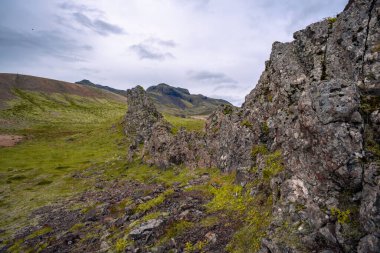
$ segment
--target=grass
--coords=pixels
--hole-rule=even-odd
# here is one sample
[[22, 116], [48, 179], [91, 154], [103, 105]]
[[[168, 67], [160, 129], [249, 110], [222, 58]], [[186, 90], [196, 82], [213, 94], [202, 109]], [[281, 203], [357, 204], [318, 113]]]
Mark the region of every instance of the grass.
[[167, 190], [155, 198], [148, 201], [139, 205], [136, 209], [137, 212], [144, 212], [149, 210], [153, 208], [154, 207], [159, 205], [165, 201], [166, 197], [174, 193], [174, 190], [172, 189], [168, 189], [170, 190]]
[[[227, 248], [230, 252], [256, 252], [270, 222], [272, 201], [271, 196], [262, 193], [254, 196], [250, 195], [246, 187], [235, 185], [235, 173], [223, 173], [217, 169], [199, 169], [195, 170], [179, 167], [164, 170], [144, 164], [138, 160], [126, 162], [126, 145], [120, 122], [126, 110], [126, 105], [114, 101], [84, 98], [60, 94], [48, 96], [41, 93], [14, 90], [19, 98], [10, 102], [8, 109], [0, 111], [0, 119], [11, 122], [11, 124], [0, 126], [0, 133], [9, 133], [22, 135], [26, 137], [23, 142], [13, 147], [0, 148], [0, 227], [7, 232], [0, 234], [0, 239], [6, 244], [15, 232], [25, 226], [32, 225], [34, 221], [28, 217], [33, 210], [73, 196], [88, 189], [96, 190], [94, 186], [97, 179], [108, 180], [133, 180], [148, 184], [161, 184], [167, 189], [155, 198], [137, 206], [135, 212], [145, 212], [145, 216], [128, 227], [166, 214], [157, 208], [169, 196], [173, 193], [173, 185], [185, 186], [190, 181], [207, 173], [209, 181], [204, 184], [187, 187], [185, 191], [200, 190], [212, 200], [206, 205], [207, 216], [197, 224], [186, 221], [177, 221], [170, 225], [158, 243], [164, 243], [195, 226], [210, 227], [220, 222], [218, 214], [229, 214], [234, 224], [240, 224]], [[270, 153], [264, 146], [258, 146], [252, 152], [253, 157], [259, 154], [265, 155], [265, 168], [263, 172], [264, 179], [261, 183], [268, 187], [269, 179], [281, 171], [281, 152]], [[174, 127], [176, 133], [181, 126], [191, 131], [203, 131], [205, 122], [199, 119], [183, 118], [170, 115], [164, 116]], [[130, 242], [125, 239], [126, 231], [115, 230], [113, 249], [123, 252]], [[111, 215], [118, 217], [123, 214], [125, 207], [133, 202], [130, 198], [126, 198], [110, 208]], [[205, 244], [201, 241], [193, 245], [187, 244], [189, 251], [200, 251]], [[30, 238], [46, 234], [52, 231], [47, 227], [30, 234]], [[17, 251], [25, 245], [22, 240], [13, 242], [12, 250]], [[78, 223], [69, 230], [76, 231], [84, 229], [84, 224]], [[90, 210], [94, 206], [89, 206], [86, 210]], [[42, 249], [47, 245], [39, 245]]]
[[94, 99], [62, 94], [54, 94], [48, 95], [41, 93], [16, 90], [17, 99], [10, 101], [8, 109], [0, 111], [0, 119], [11, 122], [13, 124], [0, 126], [0, 133], [10, 133], [26, 136], [25, 141], [13, 147], [0, 148], [0, 227], [5, 230], [0, 239], [8, 237], [20, 228], [33, 222], [28, 219], [29, 214], [35, 209], [92, 187], [95, 179], [85, 175], [89, 169], [106, 166], [124, 157], [126, 148], [123, 142], [123, 135], [119, 123], [126, 110], [126, 105], [119, 102], [102, 99]]
[[205, 121], [201, 119], [189, 118], [184, 118], [175, 116], [168, 114], [164, 114], [164, 118], [174, 127], [172, 129], [173, 133], [177, 133], [180, 129], [182, 127], [189, 131], [201, 132], [204, 131], [205, 123]]
[[[272, 195], [260, 194], [253, 196], [242, 186], [234, 184], [235, 176], [234, 174], [228, 174], [220, 178], [220, 187], [210, 189], [214, 197], [206, 206], [209, 213], [223, 212], [227, 214], [229, 218], [233, 220], [235, 224], [241, 224], [241, 228], [236, 231], [226, 249], [229, 252], [258, 252], [262, 238], [266, 236], [267, 229], [272, 219], [272, 215], [271, 211], [272, 205]], [[203, 222], [207, 224], [213, 220]]]
[[191, 222], [183, 220], [180, 220], [170, 225], [166, 231], [165, 230], [165, 235], [160, 239], [161, 243], [168, 242], [171, 238], [175, 238], [175, 237], [180, 235], [187, 230], [191, 228], [191, 227], [195, 225]]

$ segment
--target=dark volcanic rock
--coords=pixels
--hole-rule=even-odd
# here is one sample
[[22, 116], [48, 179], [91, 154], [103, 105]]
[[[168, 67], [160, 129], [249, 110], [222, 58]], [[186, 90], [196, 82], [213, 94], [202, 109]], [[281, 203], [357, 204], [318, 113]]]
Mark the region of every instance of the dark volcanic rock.
[[163, 117], [156, 109], [150, 98], [147, 97], [144, 90], [140, 85], [135, 88], [127, 91], [128, 110], [126, 116], [125, 115], [124, 127], [126, 135], [130, 138], [130, 142], [129, 153], [131, 159], [133, 155], [139, 149], [140, 145], [144, 143], [152, 134], [152, 130], [155, 123], [159, 122]]
[[[181, 131], [176, 135], [171, 134], [169, 124], [159, 120], [139, 123], [139, 129], [149, 128], [140, 139], [145, 140], [144, 155], [145, 161], [164, 167], [182, 164], [192, 167], [217, 167], [226, 171], [238, 170], [238, 183], [246, 184], [252, 178], [245, 168], [257, 167], [260, 172], [264, 162], [260, 155], [253, 155], [254, 148], [259, 146], [271, 153], [280, 149], [285, 170], [270, 180], [273, 193], [273, 220], [260, 252], [378, 252], [380, 236], [380, 170], [379, 166], [380, 152], [379, 80], [380, 76], [380, 0], [354, 0], [349, 3], [344, 11], [335, 19], [326, 19], [295, 33], [293, 42], [285, 43], [275, 42], [265, 69], [255, 89], [247, 96], [242, 108], [222, 107], [209, 117], [204, 135]], [[288, 230], [286, 236], [278, 234], [285, 224]]]

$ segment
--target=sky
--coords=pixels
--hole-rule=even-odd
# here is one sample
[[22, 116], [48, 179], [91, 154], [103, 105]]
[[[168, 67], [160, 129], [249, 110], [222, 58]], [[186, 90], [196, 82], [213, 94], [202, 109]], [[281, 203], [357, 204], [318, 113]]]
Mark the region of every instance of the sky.
[[105, 85], [124, 90], [139, 85], [146, 87], [162, 83], [189, 89], [191, 93], [226, 99], [236, 105], [240, 105], [244, 101], [244, 97], [254, 88], [264, 68], [265, 61], [269, 59], [272, 44], [276, 41], [291, 42], [293, 33], [312, 23], [337, 14], [343, 10], [347, 0], [150, 0], [78, 0], [74, 1], [60, 0], [0, 0], [0, 72], [32, 75], [73, 82], [88, 78], [94, 83]]

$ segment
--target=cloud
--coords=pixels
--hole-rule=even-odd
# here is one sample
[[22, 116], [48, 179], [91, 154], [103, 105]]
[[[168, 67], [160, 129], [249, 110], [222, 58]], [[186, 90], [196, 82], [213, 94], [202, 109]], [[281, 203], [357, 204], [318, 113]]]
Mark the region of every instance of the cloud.
[[74, 14], [73, 12], [73, 16], [76, 21], [83, 26], [88, 28], [97, 33], [103, 36], [106, 36], [110, 34], [121, 34], [125, 33], [123, 29], [120, 27], [106, 22], [100, 19], [91, 19], [87, 16], [84, 14], [79, 12], [75, 12]]
[[140, 59], [158, 60], [162, 61], [167, 59], [174, 58], [174, 57], [171, 53], [167, 52], [162, 52], [158, 49], [148, 45], [141, 43], [139, 44], [133, 45], [129, 47], [131, 50], [135, 52]]
[[160, 46], [169, 47], [173, 48], [177, 46], [177, 42], [176, 44], [173, 40], [164, 40], [157, 38], [153, 37], [144, 41], [144, 43], [150, 44], [152, 45], [156, 45]]
[[223, 85], [219, 85], [214, 88], [214, 92], [216, 92], [222, 90], [228, 90], [237, 89], [241, 87], [235, 84], [221, 84]]
[[19, 32], [0, 26], [0, 53], [2, 56], [0, 61], [8, 61], [12, 59], [14, 61], [23, 61], [42, 57], [47, 55], [62, 59], [65, 61], [84, 61], [80, 55], [81, 52], [90, 51], [94, 49], [91, 46], [86, 44], [82, 44], [72, 39], [67, 39], [64, 35], [57, 31], [41, 31]]
[[223, 97], [235, 104], [240, 104], [246, 95], [256, 84], [264, 67], [264, 61], [269, 58], [272, 42], [277, 41], [291, 41], [293, 33], [311, 23], [335, 14], [344, 8], [348, 0], [294, 0], [290, 1], [276, 0], [240, 0], [232, 3], [228, 0], [128, 0], [97, 1], [85, 0], [60, 0], [56, 1], [38, 0], [33, 1], [13, 0], [1, 0], [0, 17], [0, 70], [10, 72], [21, 72], [64, 80], [76, 81], [85, 78], [90, 79], [97, 83], [105, 83], [116, 88], [125, 89], [138, 83], [145, 87], [162, 82], [176, 85], [210, 97]]
[[201, 10], [207, 8], [210, 2], [210, 0], [178, 0], [178, 3], [183, 6], [189, 5], [195, 9], [196, 10]]
[[205, 71], [197, 72], [189, 71], [191, 72], [188, 72], [189, 79], [197, 81], [206, 82], [215, 84], [230, 83], [237, 83], [237, 81], [233, 79], [222, 73], [212, 72]]
[[81, 12], [86, 12], [95, 13], [100, 15], [104, 14], [104, 12], [98, 9], [89, 7], [85, 5], [72, 3], [73, 2], [65, 2], [58, 5], [61, 9], [70, 11]]

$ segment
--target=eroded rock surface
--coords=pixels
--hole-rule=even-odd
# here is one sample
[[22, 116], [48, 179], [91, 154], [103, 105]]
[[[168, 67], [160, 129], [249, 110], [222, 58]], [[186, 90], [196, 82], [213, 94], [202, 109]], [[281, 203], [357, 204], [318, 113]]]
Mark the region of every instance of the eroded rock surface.
[[285, 43], [275, 42], [265, 69], [255, 89], [247, 96], [242, 108], [224, 107], [209, 116], [204, 135], [182, 131], [174, 136], [169, 125], [160, 118], [154, 122], [141, 122], [141, 129], [149, 128], [139, 140], [144, 140], [144, 161], [165, 167], [183, 164], [190, 167], [217, 167], [225, 171], [240, 171], [243, 186], [252, 179], [245, 168], [256, 168], [259, 172], [263, 170], [265, 162], [260, 154], [253, 154], [260, 147], [269, 152], [281, 151], [284, 170], [271, 177], [271, 186], [273, 193], [273, 221], [262, 244], [261, 252], [379, 252], [380, 225], [379, 128], [380, 122], [379, 109], [380, 82], [380, 0], [355, 0], [349, 2], [343, 13], [334, 18], [323, 20], [295, 33], [293, 42]]

